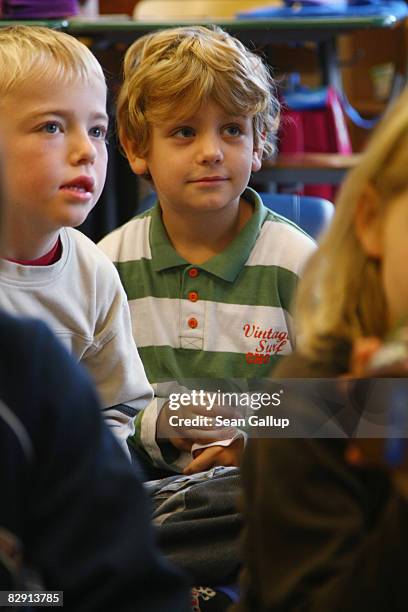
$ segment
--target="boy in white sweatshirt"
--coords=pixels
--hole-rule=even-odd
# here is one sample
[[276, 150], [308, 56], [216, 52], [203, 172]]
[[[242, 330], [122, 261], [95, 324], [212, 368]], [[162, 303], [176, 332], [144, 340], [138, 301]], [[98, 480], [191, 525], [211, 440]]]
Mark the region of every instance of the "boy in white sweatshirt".
[[8, 204], [5, 226], [7, 243], [0, 275], [0, 307], [14, 314], [32, 316], [43, 319], [76, 357], [87, 367], [95, 382], [102, 400], [104, 417], [125, 450], [127, 437], [134, 433], [134, 416], [151, 401], [152, 393], [133, 339], [127, 299], [114, 266], [89, 239], [74, 228], [82, 223], [97, 202], [104, 184], [107, 164], [106, 137], [108, 122], [106, 111], [106, 85], [101, 66], [86, 46], [70, 36], [47, 28], [18, 26], [0, 30], [0, 140], [4, 163], [4, 181]]

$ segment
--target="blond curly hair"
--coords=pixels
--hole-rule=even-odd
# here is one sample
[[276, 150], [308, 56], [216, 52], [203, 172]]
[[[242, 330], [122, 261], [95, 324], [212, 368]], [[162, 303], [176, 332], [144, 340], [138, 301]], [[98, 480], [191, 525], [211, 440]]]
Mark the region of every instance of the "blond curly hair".
[[211, 98], [230, 114], [253, 115], [254, 140], [255, 148], [265, 140], [264, 155], [271, 155], [274, 151], [276, 134], [279, 121], [279, 105], [275, 95], [275, 82], [259, 56], [245, 48], [240, 42], [218, 27], [191, 26], [164, 30], [146, 35], [134, 42], [126, 53], [124, 63], [124, 81], [117, 100], [117, 115], [119, 138], [131, 142], [141, 157], [145, 156], [148, 150], [150, 131], [150, 126], [176, 116], [180, 119], [186, 118], [198, 110], [202, 102]]

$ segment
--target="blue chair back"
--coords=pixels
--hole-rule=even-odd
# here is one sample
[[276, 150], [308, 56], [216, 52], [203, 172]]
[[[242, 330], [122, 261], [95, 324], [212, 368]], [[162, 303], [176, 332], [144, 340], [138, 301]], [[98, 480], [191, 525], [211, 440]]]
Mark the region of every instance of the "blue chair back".
[[334, 205], [329, 201], [322, 198], [310, 196], [303, 196], [288, 194], [260, 193], [263, 202], [266, 207], [284, 217], [294, 222], [314, 239], [328, 226], [334, 213]]

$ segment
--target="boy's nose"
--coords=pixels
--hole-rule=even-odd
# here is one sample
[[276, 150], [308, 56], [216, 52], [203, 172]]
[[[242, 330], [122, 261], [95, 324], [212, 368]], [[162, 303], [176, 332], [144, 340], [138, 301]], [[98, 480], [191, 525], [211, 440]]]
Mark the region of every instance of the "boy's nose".
[[95, 147], [93, 143], [87, 134], [85, 135], [77, 136], [73, 141], [71, 148], [70, 155], [70, 160], [72, 164], [76, 165], [93, 164], [96, 158], [96, 151]]
[[223, 153], [221, 143], [219, 139], [215, 137], [208, 137], [201, 140], [198, 152], [198, 163], [205, 164], [212, 164], [221, 162], [223, 159]]

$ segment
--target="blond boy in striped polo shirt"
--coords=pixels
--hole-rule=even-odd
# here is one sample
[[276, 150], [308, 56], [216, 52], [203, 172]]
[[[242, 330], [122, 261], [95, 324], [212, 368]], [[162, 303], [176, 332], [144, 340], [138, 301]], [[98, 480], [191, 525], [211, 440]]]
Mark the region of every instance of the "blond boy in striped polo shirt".
[[[220, 465], [239, 465], [243, 447], [243, 436], [193, 426], [188, 432], [172, 428], [169, 423], [172, 413], [168, 400], [172, 381], [201, 380], [203, 389], [218, 379], [246, 379], [267, 377], [279, 359], [293, 350], [294, 342], [290, 311], [290, 302], [297, 283], [299, 271], [314, 248], [314, 242], [296, 227], [266, 209], [258, 195], [247, 187], [251, 173], [260, 169], [262, 157], [273, 153], [280, 108], [273, 95], [274, 83], [261, 59], [221, 29], [192, 26], [152, 33], [136, 41], [127, 51], [124, 67], [124, 82], [118, 99], [118, 123], [120, 140], [134, 173], [152, 180], [158, 201], [152, 209], [136, 217], [103, 239], [100, 246], [116, 265], [128, 297], [132, 316], [134, 336], [149, 379], [156, 389], [156, 399], [139, 417], [138, 442], [156, 466], [192, 473]], [[206, 414], [204, 407], [191, 404], [181, 407], [178, 413], [192, 417]], [[156, 442], [160, 438], [167, 438], [171, 445]]]

